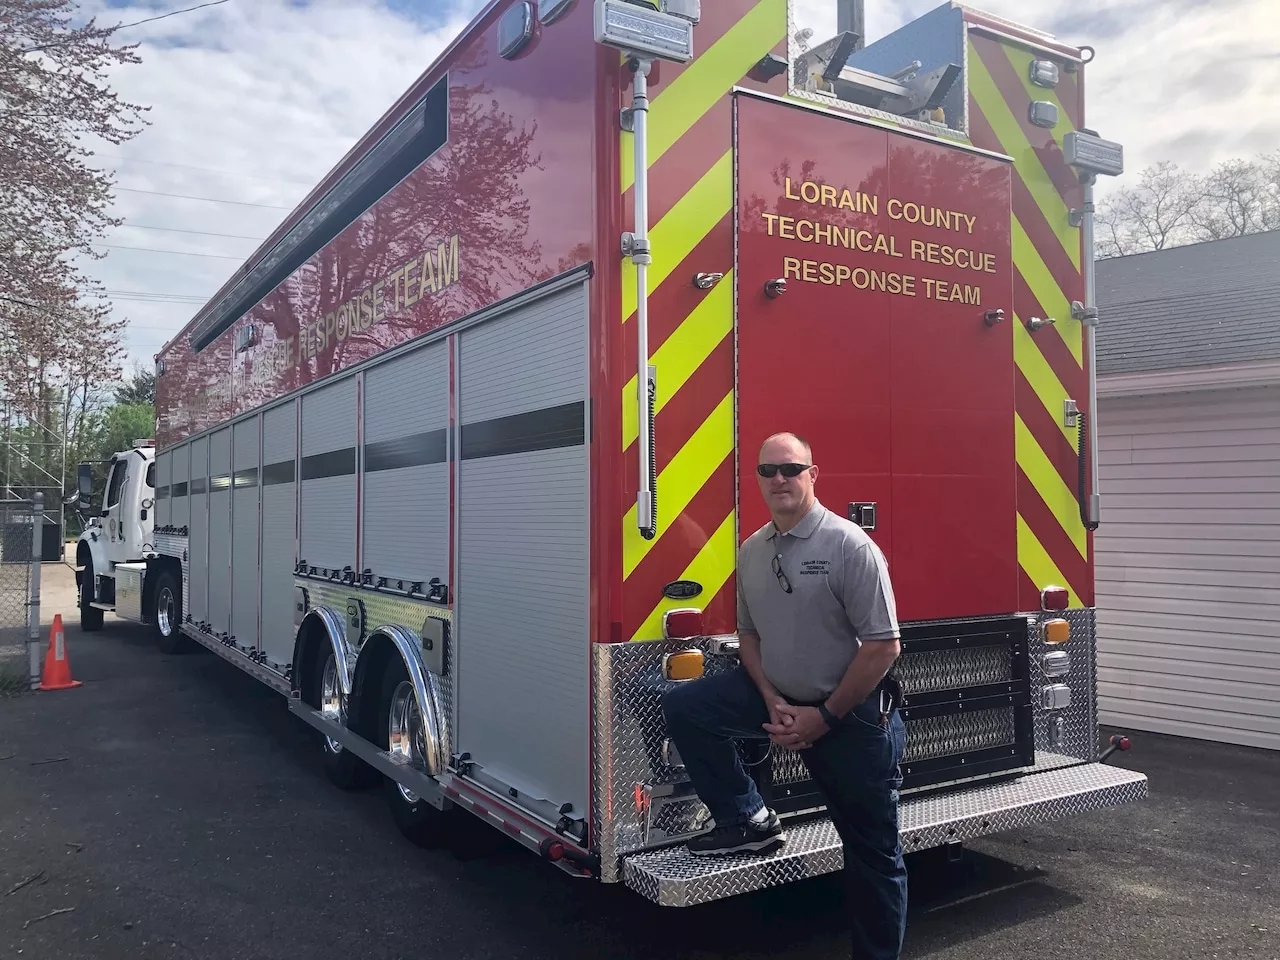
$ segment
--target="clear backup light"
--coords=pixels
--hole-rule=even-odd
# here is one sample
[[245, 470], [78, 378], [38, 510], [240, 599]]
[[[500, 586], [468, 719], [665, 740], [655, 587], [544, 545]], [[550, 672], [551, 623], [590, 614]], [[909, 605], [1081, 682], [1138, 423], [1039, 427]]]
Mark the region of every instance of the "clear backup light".
[[1051, 101], [1032, 101], [1029, 112], [1031, 121], [1034, 125], [1045, 128], [1053, 128], [1058, 122], [1059, 115], [1057, 105]]
[[644, 56], [684, 63], [693, 59], [693, 25], [689, 20], [622, 0], [596, 0], [594, 11], [595, 40], [637, 56]]
[[1058, 64], [1048, 60], [1033, 60], [1030, 65], [1030, 78], [1033, 83], [1043, 87], [1055, 87], [1059, 81], [1060, 74]]

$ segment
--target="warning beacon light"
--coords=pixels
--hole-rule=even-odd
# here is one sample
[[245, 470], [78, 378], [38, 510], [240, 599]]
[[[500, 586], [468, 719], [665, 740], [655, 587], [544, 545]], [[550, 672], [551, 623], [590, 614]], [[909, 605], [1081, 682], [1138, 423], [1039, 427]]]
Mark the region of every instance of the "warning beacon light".
[[652, 4], [632, 2], [625, 0], [596, 0], [594, 10], [595, 42], [616, 47], [631, 55], [686, 63], [693, 58], [693, 22], [689, 19], [654, 9]]

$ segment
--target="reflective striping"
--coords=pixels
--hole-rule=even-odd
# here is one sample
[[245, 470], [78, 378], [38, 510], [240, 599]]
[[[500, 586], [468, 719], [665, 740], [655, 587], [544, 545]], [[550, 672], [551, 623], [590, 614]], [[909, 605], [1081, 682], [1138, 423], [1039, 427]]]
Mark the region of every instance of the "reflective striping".
[[1064, 426], [1062, 402], [1068, 395], [1051, 367], [1025, 327], [1023, 318], [1015, 314], [1013, 327], [1015, 363], [1073, 448], [1077, 449], [1077, 431]]
[[1068, 607], [1080, 606], [1080, 597], [1068, 583], [1058, 567], [1027, 524], [1020, 513], [1017, 519], [1017, 539], [1019, 563], [1039, 591], [1046, 586], [1054, 584], [1066, 587], [1068, 591]]
[[1049, 510], [1075, 546], [1081, 557], [1087, 559], [1088, 549], [1086, 532], [1079, 519], [1076, 496], [1062, 479], [1057, 470], [1028, 428], [1021, 416], [1015, 414], [1015, 446], [1017, 462]]
[[[729, 271], [673, 333], [652, 355], [651, 363], [655, 365], [657, 385], [656, 409], [659, 413], [686, 383], [732, 329], [733, 289], [733, 272]], [[624, 451], [636, 442], [638, 429], [637, 380], [633, 375], [623, 390], [622, 403], [623, 414], [622, 447]]]
[[[730, 513], [709, 538], [693, 560], [677, 579], [695, 581], [704, 587], [701, 597], [714, 598], [733, 573], [736, 565], [736, 511]], [[662, 615], [666, 610], [694, 605], [697, 601], [675, 601], [664, 598], [635, 632], [631, 640], [662, 639]]]
[[[650, 244], [655, 256], [647, 271], [649, 294], [672, 272], [732, 208], [732, 150], [728, 150], [672, 208], [670, 212], [649, 231]], [[625, 324], [634, 314], [637, 306], [635, 267], [627, 257], [622, 263], [622, 316]]]
[[1080, 322], [1072, 319], [1068, 299], [1057, 283], [1019, 222], [1015, 217], [1012, 222], [1013, 237], [1012, 242], [1014, 264], [1047, 316], [1057, 321], [1053, 329], [1040, 332], [1037, 336], [1059, 336], [1065, 343], [1078, 367], [1082, 362], [1082, 326]]
[[[651, 165], [673, 145], [735, 84], [784, 37], [787, 7], [786, 0], [762, 0], [683, 70], [669, 85], [653, 94], [649, 111], [647, 165]], [[626, 134], [621, 143], [621, 190], [625, 193], [634, 183], [634, 139]]]
[[1042, 451], [1057, 471], [1059, 477], [1074, 496], [1078, 478], [1078, 461], [1076, 452], [1057, 425], [1058, 421], [1050, 417], [1021, 370], [1015, 370], [1015, 409]]
[[1021, 177], [1051, 229], [1078, 271], [1080, 264], [1080, 246], [1078, 232], [1068, 223], [1066, 205], [1039, 157], [1026, 137], [1010, 106], [1004, 99], [973, 45], [970, 42], [970, 94], [999, 142], [998, 147], [1014, 159], [1014, 175]]
[[636, 505], [632, 503], [625, 516], [623, 551], [623, 577], [627, 579], [671, 525], [662, 522], [662, 516], [679, 516], [723, 460], [732, 451], [734, 436], [734, 394], [730, 391], [658, 477], [658, 528], [655, 540], [645, 540], [638, 531]]

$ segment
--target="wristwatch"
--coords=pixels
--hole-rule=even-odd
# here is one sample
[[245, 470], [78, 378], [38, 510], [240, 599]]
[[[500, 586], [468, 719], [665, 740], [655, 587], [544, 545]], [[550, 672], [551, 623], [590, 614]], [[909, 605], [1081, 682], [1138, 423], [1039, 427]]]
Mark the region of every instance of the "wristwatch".
[[834, 729], [838, 722], [837, 718], [830, 711], [824, 702], [817, 704], [817, 709], [828, 727]]

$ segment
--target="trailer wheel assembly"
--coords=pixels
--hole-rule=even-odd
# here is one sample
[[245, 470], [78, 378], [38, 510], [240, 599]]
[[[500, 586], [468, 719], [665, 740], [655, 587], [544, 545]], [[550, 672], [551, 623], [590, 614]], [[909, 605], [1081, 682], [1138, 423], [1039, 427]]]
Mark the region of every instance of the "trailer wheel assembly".
[[[403, 661], [393, 654], [384, 674], [381, 694], [377, 734], [380, 746], [398, 761], [425, 773], [426, 744], [421, 709]], [[415, 845], [426, 848], [437, 848], [445, 841], [449, 815], [412, 791], [384, 775], [383, 786], [391, 814], [401, 833]]]
[[[339, 743], [322, 734], [320, 738], [325, 773], [329, 780], [340, 789], [348, 790], [371, 786], [376, 780], [376, 772]], [[312, 688], [319, 701], [316, 705], [328, 720], [341, 726], [347, 726], [347, 713], [346, 696], [343, 692], [335, 655], [332, 646], [326, 643], [324, 648], [325, 656], [315, 658], [318, 676]]]
[[180, 584], [172, 569], [163, 569], [159, 574], [152, 596], [151, 620], [158, 647], [164, 654], [176, 654], [186, 652], [192, 645], [181, 631], [182, 615], [182, 594]]

